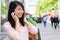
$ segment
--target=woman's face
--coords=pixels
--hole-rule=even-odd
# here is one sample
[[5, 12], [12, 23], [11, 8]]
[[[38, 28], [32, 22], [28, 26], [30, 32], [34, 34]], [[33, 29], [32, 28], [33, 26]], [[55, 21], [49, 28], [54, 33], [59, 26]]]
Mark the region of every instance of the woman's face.
[[14, 11], [15, 15], [19, 18], [21, 18], [23, 14], [24, 11], [23, 8], [19, 5], [18, 4]]

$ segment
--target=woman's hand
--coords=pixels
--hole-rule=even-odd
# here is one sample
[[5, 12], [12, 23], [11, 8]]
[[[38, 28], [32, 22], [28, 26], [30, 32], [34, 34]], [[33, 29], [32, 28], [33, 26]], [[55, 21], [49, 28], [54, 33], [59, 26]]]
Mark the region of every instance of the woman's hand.
[[36, 27], [25, 19], [24, 20], [24, 21], [29, 32], [33, 34], [39, 33], [38, 32], [38, 28]]
[[12, 12], [11, 15], [14, 21], [17, 22], [19, 21], [18, 17], [16, 16], [14, 12]]
[[14, 18], [15, 24], [15, 30], [18, 31], [19, 31], [21, 26], [22, 26], [19, 21], [19, 19], [14, 13], [13, 11], [12, 14], [11, 13], [13, 20]]
[[25, 17], [24, 20], [25, 24], [28, 24], [28, 22]]

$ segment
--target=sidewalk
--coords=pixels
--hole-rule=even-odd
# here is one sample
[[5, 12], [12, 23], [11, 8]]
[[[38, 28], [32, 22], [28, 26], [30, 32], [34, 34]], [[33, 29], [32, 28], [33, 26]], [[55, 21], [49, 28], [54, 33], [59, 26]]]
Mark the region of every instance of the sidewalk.
[[40, 30], [41, 40], [60, 40], [60, 27], [56, 27], [58, 28], [56, 30], [53, 26], [52, 28], [50, 22], [49, 24], [48, 22], [46, 27], [43, 26], [43, 22], [42, 24], [37, 24], [37, 25]]
[[6, 33], [1, 33], [0, 36], [0, 40], [9, 40], [9, 39]]

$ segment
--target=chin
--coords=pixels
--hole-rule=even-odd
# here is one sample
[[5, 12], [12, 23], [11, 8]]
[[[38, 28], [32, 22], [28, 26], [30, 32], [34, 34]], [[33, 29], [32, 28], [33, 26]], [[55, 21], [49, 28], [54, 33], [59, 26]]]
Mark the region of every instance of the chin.
[[23, 17], [21, 16], [17, 17], [19, 18]]

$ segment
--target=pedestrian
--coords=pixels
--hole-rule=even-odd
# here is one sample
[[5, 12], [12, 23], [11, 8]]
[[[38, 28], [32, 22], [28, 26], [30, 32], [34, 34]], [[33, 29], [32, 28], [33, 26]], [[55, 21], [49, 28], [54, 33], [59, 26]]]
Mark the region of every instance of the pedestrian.
[[45, 16], [43, 16], [42, 22], [43, 20], [44, 27], [46, 27], [47, 17]]
[[55, 30], [57, 28], [58, 24], [58, 17], [56, 16], [54, 16], [53, 22], [54, 20], [54, 24]]
[[50, 21], [51, 19], [51, 24], [52, 28], [53, 26], [54, 20], [53, 22], [54, 16], [51, 16]]

